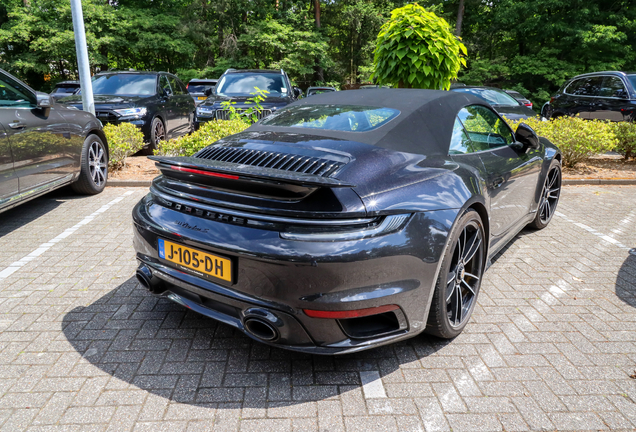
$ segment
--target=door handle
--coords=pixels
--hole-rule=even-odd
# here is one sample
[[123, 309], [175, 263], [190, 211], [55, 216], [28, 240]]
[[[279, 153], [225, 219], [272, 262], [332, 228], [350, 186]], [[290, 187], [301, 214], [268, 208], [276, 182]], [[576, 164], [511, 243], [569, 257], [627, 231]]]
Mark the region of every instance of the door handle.
[[505, 181], [503, 177], [498, 177], [493, 180], [493, 188], [499, 188], [504, 182]]
[[26, 127], [26, 124], [22, 123], [21, 122], [16, 120], [8, 124], [10, 128], [15, 129], [21, 129]]

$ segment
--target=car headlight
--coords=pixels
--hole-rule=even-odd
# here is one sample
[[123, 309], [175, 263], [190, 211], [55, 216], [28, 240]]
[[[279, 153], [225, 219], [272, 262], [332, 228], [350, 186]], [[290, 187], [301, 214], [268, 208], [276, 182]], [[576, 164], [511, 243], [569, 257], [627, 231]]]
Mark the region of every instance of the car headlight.
[[128, 117], [132, 116], [137, 118], [145, 116], [147, 112], [147, 108], [125, 108], [127, 109], [123, 109], [113, 110], [113, 111], [123, 117]]
[[197, 107], [196, 111], [197, 115], [203, 117], [208, 117], [213, 115], [214, 109], [209, 107], [203, 107], [199, 106], [201, 107]]

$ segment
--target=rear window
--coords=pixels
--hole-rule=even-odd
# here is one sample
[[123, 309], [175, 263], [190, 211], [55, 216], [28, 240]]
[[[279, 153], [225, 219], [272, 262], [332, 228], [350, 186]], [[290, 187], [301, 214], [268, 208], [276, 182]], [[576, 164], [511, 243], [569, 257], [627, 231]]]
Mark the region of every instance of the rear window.
[[380, 127], [399, 115], [400, 111], [394, 109], [349, 105], [298, 105], [281, 110], [263, 120], [261, 124], [272, 126], [305, 128], [352, 132], [366, 132]]
[[53, 91], [53, 93], [58, 94], [72, 94], [80, 88], [77, 86], [59, 86], [61, 87], [56, 87]]
[[214, 88], [216, 86], [213, 84], [202, 84], [198, 83], [192, 84], [194, 83], [189, 83], [187, 87], [188, 92], [191, 93], [204, 93], [206, 90]]

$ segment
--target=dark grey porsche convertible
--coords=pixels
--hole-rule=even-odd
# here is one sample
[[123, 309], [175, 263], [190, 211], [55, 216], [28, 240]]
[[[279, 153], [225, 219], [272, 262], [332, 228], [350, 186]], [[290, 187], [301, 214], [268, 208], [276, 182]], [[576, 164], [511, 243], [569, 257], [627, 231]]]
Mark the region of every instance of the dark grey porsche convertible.
[[560, 197], [562, 155], [556, 147], [524, 124], [514, 133], [492, 108], [473, 95], [439, 91], [394, 89], [326, 93], [301, 100], [260, 121], [242, 133], [225, 138], [190, 157], [154, 157], [162, 174], [154, 180], [149, 194], [134, 209], [135, 236], [134, 243], [140, 265], [136, 275], [144, 287], [190, 309], [244, 331], [254, 339], [283, 348], [318, 354], [339, 354], [353, 352], [411, 337], [423, 331], [448, 339], [460, 334], [475, 307], [483, 274], [493, 256], [527, 224], [540, 230], [550, 222]]

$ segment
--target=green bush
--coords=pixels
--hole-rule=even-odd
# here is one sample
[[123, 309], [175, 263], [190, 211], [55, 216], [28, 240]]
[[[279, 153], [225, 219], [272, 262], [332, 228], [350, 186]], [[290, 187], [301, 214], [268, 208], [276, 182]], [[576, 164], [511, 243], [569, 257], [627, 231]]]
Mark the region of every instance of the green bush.
[[109, 150], [109, 168], [110, 172], [119, 170], [125, 167], [125, 158], [137, 152], [143, 148], [144, 144], [144, 136], [137, 126], [129, 123], [122, 123], [118, 125], [106, 124], [103, 129], [107, 139]]
[[448, 23], [434, 13], [427, 11], [416, 3], [392, 10], [390, 19], [382, 26], [377, 38], [374, 54], [374, 64], [375, 70], [372, 76], [378, 84], [392, 84], [400, 87], [434, 89], [448, 89], [452, 80], [456, 79], [461, 66], [466, 66], [466, 61], [464, 57], [467, 53], [466, 48], [452, 32]]
[[202, 149], [224, 137], [241, 132], [250, 126], [247, 122], [241, 119], [234, 119], [230, 120], [215, 120], [203, 123], [199, 129], [190, 135], [184, 136], [172, 141], [161, 141], [155, 154], [163, 156], [190, 156]]
[[613, 126], [617, 141], [616, 151], [622, 154], [627, 161], [631, 157], [636, 157], [636, 124], [631, 122], [615, 122]]
[[596, 120], [585, 120], [578, 117], [563, 116], [549, 121], [542, 121], [537, 118], [533, 118], [516, 121], [507, 120], [514, 130], [519, 123], [525, 123], [534, 129], [537, 134], [546, 138], [559, 147], [563, 155], [563, 166], [572, 167], [591, 156], [615, 149], [618, 142], [616, 137], [614, 125], [608, 122]]

